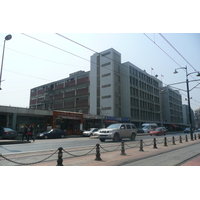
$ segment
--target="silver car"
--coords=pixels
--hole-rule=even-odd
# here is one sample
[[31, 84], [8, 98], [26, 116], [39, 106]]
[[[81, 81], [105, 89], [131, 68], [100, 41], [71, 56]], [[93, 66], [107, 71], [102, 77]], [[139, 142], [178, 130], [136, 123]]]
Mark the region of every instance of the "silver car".
[[120, 141], [124, 138], [130, 138], [131, 140], [135, 140], [137, 133], [137, 129], [135, 125], [130, 123], [116, 123], [118, 124], [113, 124], [104, 129], [101, 129], [99, 132], [99, 139], [102, 143], [103, 142], [107, 139], [111, 139], [116, 142], [119, 141]]
[[88, 130], [83, 132], [82, 135], [85, 136], [89, 136], [87, 137], [93, 136], [93, 133], [99, 130], [97, 129], [99, 128], [91, 128]]

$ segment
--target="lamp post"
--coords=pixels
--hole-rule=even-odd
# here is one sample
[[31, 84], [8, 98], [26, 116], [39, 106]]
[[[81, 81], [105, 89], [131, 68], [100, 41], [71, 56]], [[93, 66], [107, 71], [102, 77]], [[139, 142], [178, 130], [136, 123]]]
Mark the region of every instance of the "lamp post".
[[189, 119], [190, 127], [190, 132], [191, 140], [193, 140], [192, 125], [192, 117], [191, 113], [190, 98], [190, 94], [188, 77], [189, 75], [194, 73], [198, 73], [197, 76], [200, 76], [200, 73], [199, 72], [195, 72], [189, 73], [187, 71], [187, 65], [186, 67], [182, 67], [175, 69], [174, 74], [176, 74], [179, 72], [176, 70], [181, 69], [185, 69], [186, 71], [186, 80], [187, 92], [188, 106]]
[[4, 40], [3, 50], [2, 57], [1, 67], [0, 76], [0, 90], [2, 90], [1, 85], [2, 79], [1, 81], [2, 77], [3, 63], [4, 57], [5, 45], [6, 41], [11, 39], [12, 37], [12, 35], [7, 35]]

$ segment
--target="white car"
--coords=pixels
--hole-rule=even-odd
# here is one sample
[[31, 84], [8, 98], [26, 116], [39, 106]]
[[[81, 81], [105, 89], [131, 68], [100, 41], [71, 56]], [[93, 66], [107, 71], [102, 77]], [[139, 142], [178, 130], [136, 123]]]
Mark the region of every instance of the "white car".
[[135, 140], [137, 133], [137, 129], [135, 125], [130, 123], [116, 123], [118, 124], [113, 124], [104, 129], [101, 129], [99, 132], [99, 139], [102, 143], [103, 142], [107, 139], [111, 139], [116, 142], [117, 141], [121, 141], [121, 139], [126, 138], [130, 138], [131, 140]]
[[88, 130], [83, 132], [82, 135], [85, 136], [89, 136], [87, 137], [93, 136], [93, 133], [99, 130], [97, 129], [99, 128], [92, 128], [88, 129]]

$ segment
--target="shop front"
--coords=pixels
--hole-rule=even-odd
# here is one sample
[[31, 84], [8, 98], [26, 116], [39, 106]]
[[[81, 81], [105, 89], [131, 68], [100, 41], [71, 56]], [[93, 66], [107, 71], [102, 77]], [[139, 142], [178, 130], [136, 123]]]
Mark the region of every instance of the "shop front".
[[84, 124], [83, 129], [86, 130], [90, 129], [91, 128], [102, 128], [103, 126], [103, 120], [102, 116], [95, 115], [89, 114], [84, 114], [83, 119], [84, 117]]
[[66, 130], [68, 135], [81, 135], [83, 131], [83, 114], [81, 113], [70, 112], [64, 111], [53, 111], [53, 127], [51, 128], [59, 128], [63, 130]]

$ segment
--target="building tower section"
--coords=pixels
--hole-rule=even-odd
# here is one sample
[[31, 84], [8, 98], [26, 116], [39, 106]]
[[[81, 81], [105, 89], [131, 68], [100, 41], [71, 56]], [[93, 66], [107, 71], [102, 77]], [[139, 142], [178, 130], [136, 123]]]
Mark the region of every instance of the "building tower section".
[[91, 56], [91, 60], [90, 83], [90, 113], [93, 114], [99, 115], [110, 116], [120, 117], [121, 115], [121, 79], [120, 72], [121, 58], [121, 54], [112, 48], [107, 50], [100, 53], [95, 53], [95, 54]]

